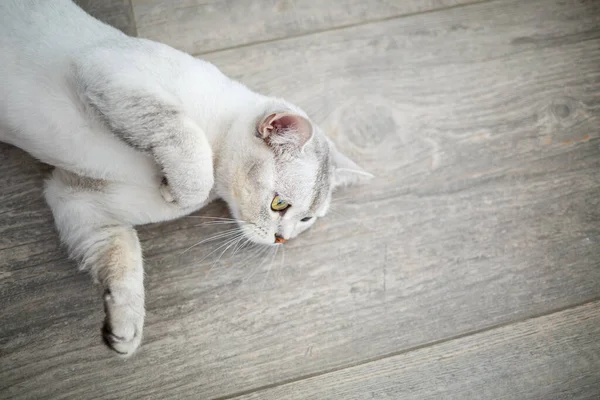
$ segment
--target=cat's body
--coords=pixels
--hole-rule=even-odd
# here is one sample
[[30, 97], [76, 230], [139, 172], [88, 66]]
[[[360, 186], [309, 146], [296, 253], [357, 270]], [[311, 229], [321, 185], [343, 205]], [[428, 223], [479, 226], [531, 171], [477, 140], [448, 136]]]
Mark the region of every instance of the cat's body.
[[[163, 175], [151, 155], [139, 151], [122, 140], [88, 107], [82, 105], [82, 87], [113, 85], [110, 89], [125, 102], [140, 101], [139, 107], [149, 108], [143, 102], [152, 103], [150, 112], [161, 113], [160, 107], [180, 108], [181, 113], [194, 120], [201, 132], [214, 148], [227, 132], [224, 123], [230, 123], [240, 105], [233, 103], [248, 104], [263, 98], [226, 77], [212, 65], [158, 43], [129, 37], [97, 21], [66, 0], [48, 2], [27, 0], [3, 3], [0, 18], [0, 48], [4, 58], [0, 66], [0, 86], [3, 94], [0, 98], [0, 140], [24, 149], [43, 162], [89, 177], [132, 183], [141, 186], [155, 187]], [[128, 104], [124, 104], [118, 111], [126, 120], [129, 116]], [[149, 218], [156, 220], [174, 218], [170, 212], [163, 216], [157, 214]], [[154, 99], [164, 98], [163, 105]], [[209, 154], [207, 168], [212, 167]]]
[[[47, 182], [45, 193], [62, 239], [74, 257], [106, 288], [105, 303], [107, 315], [104, 332], [108, 344], [119, 353], [131, 354], [140, 343], [144, 316], [143, 270], [141, 252], [134, 225], [173, 219], [197, 210], [217, 196], [226, 200], [234, 216], [243, 222], [239, 228], [251, 241], [273, 245], [276, 236], [289, 240], [327, 212], [332, 188], [361, 170], [340, 154], [301, 110], [282, 100], [265, 97], [226, 77], [213, 65], [158, 43], [129, 37], [93, 19], [68, 0], [6, 0], [0, 4], [0, 140], [20, 147], [42, 161], [57, 167]], [[275, 195], [294, 206], [280, 212], [270, 204]]]

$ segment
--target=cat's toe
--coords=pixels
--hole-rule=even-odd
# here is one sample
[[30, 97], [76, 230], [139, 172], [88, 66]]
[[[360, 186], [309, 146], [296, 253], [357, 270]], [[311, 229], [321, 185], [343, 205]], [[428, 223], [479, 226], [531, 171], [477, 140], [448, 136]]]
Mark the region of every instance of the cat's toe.
[[171, 203], [175, 202], [175, 199], [171, 191], [167, 181], [165, 177], [162, 182], [160, 186], [160, 191], [161, 195], [166, 202]]
[[135, 333], [131, 336], [120, 336], [114, 333], [113, 328], [108, 320], [106, 320], [103, 329], [103, 339], [105, 344], [111, 349], [121, 356], [128, 357], [132, 355], [139, 346], [141, 342], [141, 333]]
[[143, 301], [140, 305], [139, 301], [121, 301], [108, 291], [104, 297], [106, 316], [102, 332], [104, 341], [106, 345], [120, 355], [127, 357], [134, 353], [141, 343], [142, 337], [144, 314]]

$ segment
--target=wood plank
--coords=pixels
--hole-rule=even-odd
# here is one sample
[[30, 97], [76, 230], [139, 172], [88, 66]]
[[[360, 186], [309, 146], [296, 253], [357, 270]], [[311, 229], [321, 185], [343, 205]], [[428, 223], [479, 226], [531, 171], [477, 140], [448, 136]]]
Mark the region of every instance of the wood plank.
[[10, 211], [11, 212], [25, 208], [36, 208], [36, 202], [43, 199], [41, 187], [44, 178], [51, 168], [41, 163], [35, 162], [33, 158], [26, 153], [12, 146], [0, 142], [0, 166], [2, 173], [2, 189], [0, 192], [0, 215]]
[[101, 21], [118, 29], [131, 36], [136, 36], [137, 32], [131, 3], [131, 0], [74, 0], [74, 2], [87, 12]]
[[511, 325], [365, 364], [234, 398], [239, 400], [346, 399], [476, 399], [480, 400], [515, 399], [597, 399], [600, 391], [600, 302], [594, 302], [576, 308]]
[[[600, 193], [598, 125], [600, 118], [600, 5], [596, 2], [514, 1], [487, 3], [211, 54], [210, 59], [255, 89], [289, 98], [309, 111], [349, 155], [378, 176], [370, 186], [341, 192], [335, 212], [285, 247], [285, 263], [254, 262], [249, 251], [216, 261], [214, 243], [183, 251], [219, 227], [195, 227], [193, 218], [140, 228], [146, 259], [147, 321], [143, 348], [135, 357], [124, 363], [102, 348], [98, 331], [103, 317], [99, 295], [67, 259], [13, 269], [4, 265], [2, 279], [13, 279], [0, 290], [0, 398], [77, 398], [220, 397], [349, 366], [451, 337], [577, 304], [600, 297]], [[272, 54], [277, 63], [258, 62]]]
[[198, 54], [261, 41], [278, 39], [360, 23], [438, 9], [461, 4], [473, 3], [478, 0], [420, 0], [398, 1], [376, 0], [365, 1], [361, 0], [328, 1], [314, 0], [266, 0], [234, 2], [226, 0], [179, 0], [175, 1], [153, 0], [133, 0], [133, 8], [139, 36], [162, 42], [189, 53]]

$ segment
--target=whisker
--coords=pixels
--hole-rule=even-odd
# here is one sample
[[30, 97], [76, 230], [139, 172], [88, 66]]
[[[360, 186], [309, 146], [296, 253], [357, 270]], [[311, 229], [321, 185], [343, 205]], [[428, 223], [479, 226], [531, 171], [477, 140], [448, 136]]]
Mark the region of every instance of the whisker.
[[223, 225], [240, 224], [244, 224], [244, 222], [238, 221], [210, 221], [212, 222], [207, 222], [195, 225], [192, 226], [195, 227], [204, 226], [219, 225]]
[[276, 257], [280, 246], [274, 246], [275, 248], [275, 252], [274, 250], [273, 254], [270, 259], [271, 259], [271, 261], [267, 270], [267, 273], [263, 281], [262, 289], [263, 287], [263, 290], [265, 286], [268, 282], [268, 278], [274, 261]]
[[231, 258], [232, 256], [232, 258], [236, 255], [237, 251], [241, 248], [247, 239], [246, 237], [245, 237], [240, 238], [236, 243], [236, 244], [232, 250]]
[[242, 238], [234, 248], [231, 257], [233, 258], [237, 252], [238, 251], [244, 248], [247, 244], [251, 242], [251, 240], [250, 239], [246, 237], [242, 237]]
[[236, 227], [232, 229], [221, 232], [208, 238], [202, 240], [187, 248], [187, 249], [180, 253], [180, 256], [184, 254], [195, 247], [196, 247], [201, 244], [204, 243], [212, 241], [225, 237], [233, 235], [241, 229]]
[[284, 283], [286, 279], [282, 279], [283, 275], [283, 270], [285, 259], [285, 246], [283, 245], [281, 245], [282, 253], [281, 262], [279, 267], [277, 271], [277, 279], [281, 279]]
[[220, 245], [205, 256], [199, 261], [198, 260], [197, 264], [201, 264], [205, 259], [209, 257], [209, 256], [230, 243], [232, 241], [238, 238], [240, 234], [241, 235], [244, 233], [241, 233], [241, 232], [234, 236], [235, 237], [228, 238], [228, 240], [224, 243]]
[[[264, 259], [258, 266], [252, 269], [250, 274], [243, 278], [242, 281], [241, 285], [243, 284], [253, 277], [260, 268], [264, 263]], [[256, 254], [258, 255], [258, 259], [264, 255], [270, 250], [270, 246], [266, 246], [262, 247], [262, 246]]]
[[231, 246], [237, 243], [244, 238], [243, 233], [240, 233], [240, 234], [234, 237], [227, 240], [224, 244], [220, 246], [214, 251], [210, 253], [199, 262], [201, 262], [217, 250], [227, 245], [224, 250], [220, 253], [219, 257], [214, 261], [208, 271], [207, 271], [205, 276], [208, 278], [209, 273], [210, 273], [216, 264], [220, 261], [223, 256]]
[[[258, 254], [262, 253], [264, 250], [261, 245], [250, 248], [254, 250], [247, 258], [245, 264], [244, 262], [244, 267], [248, 267], [250, 261], [256, 259]], [[251, 268], [250, 273], [248, 273], [243, 277], [239, 286], [241, 287], [246, 281], [253, 273], [253, 270]]]
[[260, 254], [264, 252], [264, 247], [258, 244], [252, 244], [254, 245], [250, 248], [254, 250], [245, 261], [245, 262], [244, 266], [248, 266], [248, 264], [252, 261], [256, 260], [259, 256]]
[[245, 238], [244, 237], [243, 233], [229, 240], [228, 243], [230, 243], [221, 253], [217, 259], [213, 264], [213, 265], [217, 263], [227, 251], [230, 248], [238, 243]]
[[231, 221], [235, 221], [248, 222], [246, 221], [234, 218], [224, 217], [205, 216], [201, 216], [189, 215], [187, 216], [184, 217], [186, 218], [190, 218], [205, 219], [214, 220]]

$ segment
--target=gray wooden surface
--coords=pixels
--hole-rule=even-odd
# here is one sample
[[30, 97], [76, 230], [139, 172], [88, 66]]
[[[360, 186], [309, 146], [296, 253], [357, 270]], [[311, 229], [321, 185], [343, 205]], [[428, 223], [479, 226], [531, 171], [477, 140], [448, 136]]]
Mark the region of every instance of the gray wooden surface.
[[164, 0], [132, 0], [138, 32], [141, 37], [157, 40], [189, 53], [196, 54], [262, 41], [266, 41], [384, 19], [456, 5], [476, 2], [478, 0], [421, 0], [417, 1], [357, 0], [328, 1], [316, 0], [271, 0], [235, 1], [219, 0], [208, 1], [200, 0], [179, 0], [175, 2]]
[[[216, 41], [208, 48], [231, 47], [231, 36], [272, 41], [211, 53], [206, 58], [254, 89], [288, 98], [308, 110], [345, 152], [378, 177], [371, 185], [339, 192], [333, 211], [310, 231], [286, 245], [284, 254], [262, 264], [248, 250], [216, 261], [214, 242], [183, 251], [203, 238], [220, 231], [219, 226], [199, 226], [201, 219], [192, 217], [139, 229], [146, 260], [147, 318], [144, 342], [138, 355], [124, 362], [102, 347], [99, 331], [103, 316], [99, 292], [65, 255], [52, 228], [51, 215], [41, 197], [41, 185], [46, 169], [18, 149], [0, 146], [0, 398], [201, 398], [373, 398], [427, 398], [444, 389], [452, 373], [472, 380], [454, 382], [447, 392], [459, 398], [561, 398], [593, 398], [599, 394], [598, 321], [600, 286], [600, 3], [592, 1], [496, 0], [368, 23], [355, 23], [376, 18], [378, 2], [369, 3], [372, 14], [353, 16], [355, 26], [325, 30], [339, 23], [306, 27], [326, 31], [300, 36], [293, 30], [266, 37], [242, 30], [235, 20], [224, 17], [222, 46]], [[198, 215], [227, 215], [223, 204], [216, 203]], [[401, 5], [419, 11], [422, 2], [412, 1]], [[398, 373], [412, 377], [408, 386], [398, 381]], [[311, 5], [315, 20], [323, 17], [319, 6]], [[237, 8], [234, 2], [215, 2], [215, 6]], [[432, 388], [428, 377], [441, 377]]]
[[492, 400], [503, 399], [597, 399], [600, 392], [598, 373], [589, 367], [600, 365], [600, 303], [592, 302], [583, 306], [505, 326], [341, 370], [237, 397], [238, 400], [335, 399], [351, 400], [368, 398], [393, 400], [415, 398], [416, 393], [422, 399]]
[[74, 2], [93, 16], [104, 22], [117, 28], [129, 35], [137, 35], [136, 25], [134, 20], [134, 16], [132, 7], [131, 0], [74, 0]]

